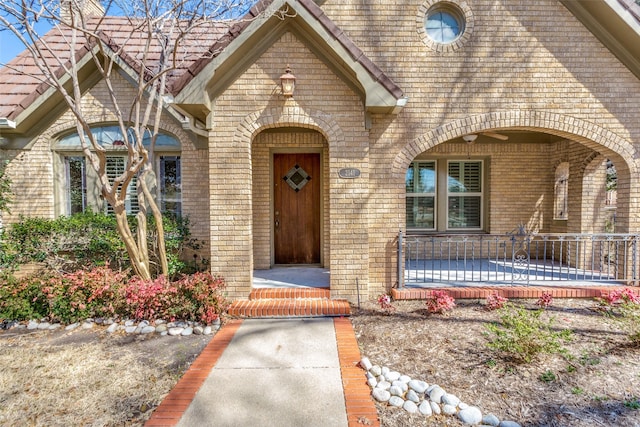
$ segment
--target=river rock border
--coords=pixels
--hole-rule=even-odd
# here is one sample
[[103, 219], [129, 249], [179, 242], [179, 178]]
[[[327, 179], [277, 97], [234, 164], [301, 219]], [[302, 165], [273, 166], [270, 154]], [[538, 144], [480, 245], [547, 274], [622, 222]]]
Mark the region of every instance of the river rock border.
[[462, 402], [460, 398], [452, 394], [446, 392], [443, 388], [436, 384], [431, 385], [424, 381], [411, 378], [385, 366], [373, 365], [367, 357], [363, 357], [360, 362], [360, 366], [366, 371], [367, 382], [372, 391], [372, 396], [377, 402], [385, 403], [389, 406], [400, 408], [410, 413], [419, 413], [428, 417], [434, 415], [444, 414], [457, 417], [463, 423], [469, 425], [478, 425], [488, 427], [522, 427], [517, 422], [502, 420], [492, 414], [483, 414], [480, 409]]
[[106, 333], [111, 334], [118, 332], [123, 332], [126, 334], [149, 334], [156, 333], [163, 336], [213, 335], [220, 327], [220, 322], [219, 320], [210, 325], [205, 325], [195, 322], [182, 321], [168, 322], [161, 320], [156, 320], [152, 323], [148, 321], [120, 320], [96, 318], [70, 324], [65, 326], [59, 323], [51, 323], [46, 321], [30, 320], [26, 323], [14, 321], [4, 322], [0, 325], [0, 329], [5, 329], [48, 330], [52, 331], [62, 329], [66, 331], [72, 331], [78, 329], [92, 329], [97, 325], [106, 327]]

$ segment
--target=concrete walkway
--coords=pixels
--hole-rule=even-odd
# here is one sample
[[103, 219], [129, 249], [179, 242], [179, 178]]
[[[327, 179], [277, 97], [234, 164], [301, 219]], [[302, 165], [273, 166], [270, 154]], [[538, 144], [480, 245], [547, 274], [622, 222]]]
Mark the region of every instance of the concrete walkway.
[[145, 426], [218, 427], [271, 427], [303, 426], [342, 427], [360, 425], [364, 422], [379, 425], [377, 415], [363, 371], [357, 366], [360, 356], [351, 323], [347, 318], [308, 318], [304, 319], [253, 319], [232, 321], [219, 331], [172, 391], [155, 411]]

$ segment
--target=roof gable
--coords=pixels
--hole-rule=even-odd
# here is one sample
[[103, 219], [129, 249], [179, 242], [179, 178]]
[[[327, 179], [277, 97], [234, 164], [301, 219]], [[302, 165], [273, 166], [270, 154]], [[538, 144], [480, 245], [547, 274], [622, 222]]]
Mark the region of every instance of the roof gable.
[[338, 26], [325, 15], [323, 10], [312, 0], [275, 0], [258, 3], [250, 12], [251, 20], [245, 20], [211, 46], [208, 56], [198, 60], [176, 81], [171, 89], [179, 106], [200, 119], [210, 110], [212, 100], [223, 91], [263, 53], [286, 32], [290, 31], [356, 92], [362, 99], [367, 110], [375, 112], [395, 112], [406, 103], [402, 90], [374, 63], [368, 58]]
[[[11, 126], [4, 126], [5, 132], [32, 134], [47, 123], [41, 119], [45, 116], [54, 116], [66, 109], [66, 105], [62, 100], [61, 95], [47, 81], [38, 77], [41, 72], [30, 52], [26, 49], [4, 67], [0, 68], [0, 118], [7, 120], [0, 122], [0, 129], [4, 123], [11, 123]], [[147, 78], [153, 77], [149, 67], [143, 70], [137, 56], [144, 48], [146, 41], [144, 32], [136, 31], [136, 21], [127, 17], [107, 16], [99, 18], [92, 18], [87, 25], [89, 29], [93, 22], [101, 21], [97, 32], [105, 52], [118, 65], [117, 70], [135, 86], [139, 74], [142, 70]], [[59, 25], [52, 28], [41, 40], [47, 46], [44, 50], [44, 61], [55, 70], [57, 66], [56, 76], [64, 82], [70, 79], [65, 70], [72, 54], [76, 59], [83, 93], [101, 80], [92, 56], [98, 53], [96, 41], [88, 42], [80, 34], [77, 43], [77, 48], [74, 52], [69, 48], [70, 28]], [[177, 78], [198, 58], [202, 57], [206, 50], [206, 44], [202, 44], [200, 40], [205, 36], [213, 40], [227, 33], [228, 25], [224, 23], [207, 22], [195, 29], [190, 38], [184, 40], [180, 45], [180, 56], [182, 60], [172, 72], [169, 78]], [[160, 56], [159, 50], [153, 46], [149, 51], [149, 64], [153, 65]]]

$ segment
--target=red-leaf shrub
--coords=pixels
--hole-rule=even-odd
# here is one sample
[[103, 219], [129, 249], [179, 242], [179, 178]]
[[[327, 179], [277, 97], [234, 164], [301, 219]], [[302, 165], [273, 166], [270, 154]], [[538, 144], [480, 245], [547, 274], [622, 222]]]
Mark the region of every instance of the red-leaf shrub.
[[175, 314], [182, 318], [187, 317], [192, 320], [200, 321], [206, 324], [209, 324], [218, 319], [222, 313], [228, 309], [229, 303], [224, 296], [222, 292], [225, 286], [224, 280], [221, 276], [213, 275], [207, 272], [198, 272], [191, 275], [184, 276], [179, 280], [175, 284], [181, 296], [182, 306], [178, 308], [180, 312], [175, 312]]
[[456, 306], [454, 298], [450, 296], [447, 292], [443, 291], [433, 291], [431, 296], [427, 299], [426, 303], [427, 309], [429, 313], [435, 313], [444, 314], [444, 313], [452, 310]]
[[496, 310], [501, 308], [507, 303], [508, 299], [499, 295], [497, 292], [493, 292], [486, 297], [486, 303], [485, 308], [490, 311]]
[[51, 277], [42, 283], [41, 291], [49, 307], [49, 318], [64, 322], [73, 322], [92, 317], [113, 317], [120, 311], [123, 302], [120, 296], [120, 290], [127, 277], [125, 273], [115, 271], [104, 265], [88, 271], [82, 270]]
[[88, 271], [83, 270], [54, 276], [49, 275], [35, 276], [20, 280], [9, 277], [0, 277], [0, 319], [21, 320], [46, 317], [53, 321], [72, 322], [94, 317], [129, 318], [152, 321], [158, 319], [199, 321], [208, 324], [218, 319], [229, 305], [223, 294], [224, 278], [206, 273], [199, 273], [183, 276], [179, 281], [171, 282], [163, 276], [147, 281], [136, 277], [128, 278], [126, 273], [114, 271], [106, 267], [99, 267]]
[[396, 309], [396, 307], [392, 304], [391, 300], [391, 296], [388, 294], [382, 294], [378, 297], [377, 301], [381, 308], [385, 314], [389, 314], [393, 313]]
[[621, 290], [615, 290], [604, 296], [601, 300], [604, 304], [609, 305], [615, 305], [627, 303], [636, 304], [640, 304], [640, 299], [630, 288], [625, 288]]
[[163, 319], [171, 321], [175, 320], [172, 310], [173, 305], [179, 302], [178, 291], [176, 287], [167, 280], [164, 275], [152, 280], [144, 280], [135, 276], [128, 281], [124, 288], [124, 293], [126, 305], [125, 309], [127, 317], [131, 317], [137, 320], [145, 320]]
[[553, 302], [553, 298], [552, 294], [544, 291], [535, 304], [542, 308], [545, 309], [551, 306]]

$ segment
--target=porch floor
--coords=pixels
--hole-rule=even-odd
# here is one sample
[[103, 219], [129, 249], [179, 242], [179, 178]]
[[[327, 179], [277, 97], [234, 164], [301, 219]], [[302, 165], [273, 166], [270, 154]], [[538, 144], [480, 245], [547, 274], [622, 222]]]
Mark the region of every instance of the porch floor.
[[329, 288], [330, 284], [330, 277], [329, 270], [321, 267], [303, 266], [285, 266], [281, 267], [276, 267], [266, 270], [254, 270], [252, 288], [304, 288], [308, 287], [315, 288]]
[[414, 260], [406, 262], [404, 276], [407, 288], [475, 287], [511, 287], [515, 286], [550, 287], [613, 287], [624, 285], [624, 280], [616, 280], [614, 267], [608, 268], [609, 271], [595, 271], [576, 268], [543, 260], [532, 260], [530, 265], [520, 265], [510, 262], [500, 262], [484, 259], [460, 261], [439, 260]]

